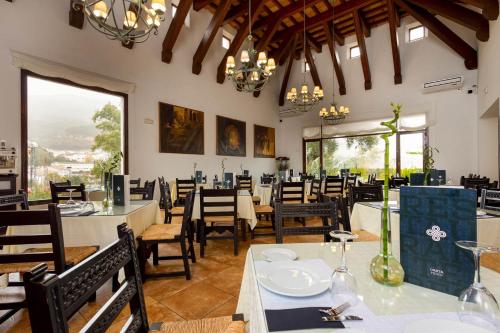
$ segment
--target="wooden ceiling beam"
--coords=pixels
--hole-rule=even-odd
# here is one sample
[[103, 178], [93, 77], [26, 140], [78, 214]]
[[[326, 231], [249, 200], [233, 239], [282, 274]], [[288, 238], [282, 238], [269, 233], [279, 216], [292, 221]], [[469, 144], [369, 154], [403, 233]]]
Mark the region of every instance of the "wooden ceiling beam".
[[403, 0], [394, 0], [396, 4], [412, 16], [421, 23], [437, 37], [462, 57], [464, 58], [464, 62], [467, 69], [477, 69], [478, 62], [477, 51], [468, 44], [444, 24], [427, 11], [417, 6], [411, 4]]
[[241, 28], [238, 30], [237, 34], [234, 38], [229, 48], [226, 52], [218, 67], [217, 72], [217, 82], [221, 84], [224, 82], [225, 78], [226, 60], [228, 56], [235, 56], [236, 54], [247, 37], [249, 33], [249, 29], [248, 24], [250, 19], [253, 24], [264, 8], [265, 0], [253, 0], [252, 3], [252, 15], [247, 16], [247, 17]]
[[361, 26], [364, 36], [367, 38], [371, 36], [371, 30], [369, 24], [368, 24], [366, 19], [361, 11], [358, 11], [359, 18], [361, 23]]
[[228, 24], [238, 18], [248, 13], [248, 1], [241, 1], [241, 3], [240, 4], [236, 6], [231, 8], [226, 15], [225, 19], [224, 17], [223, 25]]
[[298, 39], [298, 35], [294, 35], [292, 39], [292, 41], [288, 58], [288, 60], [283, 79], [280, 91], [279, 100], [279, 106], [283, 106], [285, 103], [285, 98], [286, 96], [288, 83], [294, 59], [295, 51]]
[[459, 5], [449, 2], [430, 0], [407, 0], [411, 3], [438, 15], [446, 18], [466, 27], [475, 31], [478, 39], [484, 42], [489, 40], [489, 24], [488, 20], [478, 13]]
[[74, 0], [70, 0], [69, 21], [69, 25], [79, 29], [83, 29], [84, 19], [84, 15], [83, 8], [84, 7], [79, 4], [74, 5], [75, 1]]
[[273, 22], [270, 23], [264, 33], [262, 38], [259, 41], [256, 47], [257, 50], [261, 51], [265, 51], [279, 27], [281, 23], [281, 19], [280, 18], [276, 18]]
[[217, 33], [226, 14], [230, 7], [233, 0], [221, 0], [221, 2], [213, 16], [197, 49], [193, 57], [192, 72], [197, 75], [201, 73], [202, 65], [203, 61]]
[[172, 58], [172, 51], [181, 30], [184, 25], [185, 20], [187, 15], [188, 14], [194, 0], [180, 0], [177, 8], [176, 15], [172, 19], [167, 33], [163, 42], [162, 51], [162, 61], [166, 63], [170, 63]]
[[193, 3], [193, 9], [196, 11], [198, 11], [204, 8], [209, 5], [212, 1], [213, 0], [194, 0]]
[[284, 64], [286, 60], [286, 56], [292, 47], [296, 47], [296, 43], [294, 46], [293, 42], [295, 37], [295, 35], [291, 35], [284, 41], [282, 43], [279, 48], [272, 53], [275, 59], [276, 64], [279, 64], [280, 66]]
[[499, 14], [499, 1], [497, 0], [461, 0], [462, 2], [476, 7], [481, 9], [482, 10], [482, 14], [486, 19], [491, 20], [495, 20], [498, 18]]
[[360, 56], [363, 72], [364, 78], [364, 82], [365, 90], [369, 90], [372, 88], [371, 75], [369, 63], [366, 46], [365, 42], [365, 38], [363, 33], [361, 20], [359, 10], [355, 10], [353, 14], [355, 26], [356, 35], [359, 49], [360, 49]]
[[307, 37], [306, 37], [308, 42], [310, 46], [310, 47], [314, 49], [316, 53], [321, 53], [322, 51], [322, 47], [321, 43], [320, 43], [309, 33], [307, 33]]
[[396, 11], [397, 10], [394, 5], [393, 0], [387, 0], [388, 9], [389, 15], [389, 28], [391, 43], [393, 61], [394, 71], [394, 84], [401, 84], [402, 82], [401, 64], [397, 32], [397, 20], [398, 22]]
[[[277, 19], [282, 20], [286, 18], [290, 17], [295, 14], [300, 13], [304, 10], [303, 1], [298, 1], [292, 3], [287, 6], [268, 16], [261, 21], [257, 21], [254, 27], [254, 30], [257, 31], [269, 25], [274, 22], [272, 21]], [[313, 6], [318, 3], [324, 0], [307, 0], [307, 7]]]
[[321, 82], [315, 63], [311, 50], [311, 44], [308, 38], [305, 44], [305, 52], [304, 50], [306, 60], [309, 66], [310, 72], [315, 86], [319, 86], [321, 89], [322, 85]]
[[345, 95], [346, 93], [345, 80], [342, 69], [337, 58], [335, 50], [335, 41], [331, 31], [329, 23], [324, 23], [323, 27], [324, 29], [327, 40], [327, 42], [330, 52], [333, 64], [339, 87], [339, 95]]

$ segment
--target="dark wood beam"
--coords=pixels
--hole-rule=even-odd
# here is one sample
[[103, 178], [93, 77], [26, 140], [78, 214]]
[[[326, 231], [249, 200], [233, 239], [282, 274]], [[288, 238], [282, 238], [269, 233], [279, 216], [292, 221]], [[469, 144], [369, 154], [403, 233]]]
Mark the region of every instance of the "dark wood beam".
[[449, 2], [430, 0], [407, 0], [410, 2], [433, 13], [446, 18], [466, 27], [475, 31], [478, 39], [484, 42], [489, 40], [489, 24], [488, 20], [478, 13], [459, 5]]
[[69, 22], [70, 26], [72, 26], [76, 28], [81, 29], [83, 28], [84, 21], [84, 17], [83, 6], [77, 4], [75, 9], [74, 1], [75, 2], [74, 0], [70, 0]]
[[495, 20], [498, 18], [499, 14], [499, 1], [497, 0], [460, 0], [463, 2], [481, 9], [482, 11], [482, 15], [489, 20]]
[[316, 53], [321, 53], [322, 51], [322, 44], [316, 41], [316, 39], [309, 33], [307, 33], [307, 40], [310, 46], [310, 47], [314, 49]]
[[196, 11], [198, 11], [204, 8], [212, 2], [212, 0], [194, 0], [193, 5], [193, 9]]
[[330, 52], [332, 60], [334, 67], [335, 73], [339, 87], [339, 95], [345, 95], [346, 91], [345, 80], [342, 69], [337, 58], [335, 50], [335, 43], [334, 38], [331, 31], [328, 23], [324, 23], [323, 27], [327, 38], [327, 42]]
[[478, 62], [477, 51], [468, 44], [444, 24], [427, 11], [417, 6], [411, 4], [403, 0], [394, 0], [396, 4], [420, 22], [437, 37], [462, 57], [464, 58], [464, 62], [467, 69], [477, 69]]
[[345, 39], [343, 35], [336, 29], [334, 29], [333, 34], [334, 32], [334, 37], [335, 41], [341, 46], [344, 46], [345, 44]]
[[367, 36], [367, 38], [371, 36], [371, 30], [369, 25], [366, 20], [361, 11], [358, 11], [359, 16], [363, 33], [366, 38]]
[[223, 25], [227, 24], [241, 16], [246, 15], [248, 12], [248, 1], [243, 1], [238, 5], [236, 6], [231, 8], [226, 15], [225, 19], [224, 17]]
[[205, 57], [214, 39], [227, 12], [231, 6], [232, 0], [222, 0], [216, 11], [213, 16], [197, 49], [193, 57], [192, 72], [195, 74], [200, 74], [202, 68], [202, 64]]
[[259, 41], [256, 47], [257, 51], [265, 51], [279, 27], [281, 22], [281, 18], [277, 18], [267, 26], [267, 28], [264, 33], [262, 38]]
[[235, 56], [236, 54], [247, 37], [249, 33], [249, 29], [248, 25], [250, 19], [253, 24], [263, 9], [264, 9], [265, 0], [253, 0], [252, 3], [252, 8], [251, 12], [253, 14], [248, 16], [247, 17], [241, 28], [239, 29], [237, 34], [234, 38], [229, 48], [226, 52], [218, 67], [217, 72], [217, 82], [221, 84], [224, 82], [225, 78], [226, 60], [228, 56]]
[[310, 69], [310, 72], [315, 86], [319, 86], [321, 89], [322, 85], [321, 82], [315, 63], [314, 58], [313, 58], [309, 41], [308, 39], [305, 44], [305, 57]]
[[360, 57], [364, 76], [365, 82], [364, 81], [365, 90], [369, 90], [372, 88], [371, 75], [368, 57], [365, 42], [360, 15], [357, 9], [353, 14], [354, 21], [355, 25], [356, 34], [359, 50], [360, 48]]
[[296, 45], [298, 41], [298, 36], [294, 35], [290, 49], [289, 55], [288, 57], [288, 61], [283, 78], [279, 98], [279, 106], [283, 106], [285, 103], [285, 98], [286, 96], [288, 83], [294, 59], [295, 53]]
[[397, 19], [396, 8], [394, 5], [393, 0], [387, 0], [389, 21], [389, 28], [391, 43], [393, 61], [394, 71], [394, 84], [401, 84], [402, 82], [401, 65], [399, 47], [398, 43], [397, 30]]
[[184, 24], [187, 15], [192, 5], [193, 0], [180, 0], [177, 8], [176, 15], [172, 19], [167, 33], [163, 42], [162, 53], [162, 61], [170, 64], [172, 57], [172, 51], [181, 30]]
[[[291, 16], [295, 14], [300, 13], [304, 10], [303, 1], [298, 1], [292, 3], [268, 16], [262, 20], [257, 22], [254, 27], [254, 30], [257, 31], [272, 24], [274, 20], [282, 20]], [[313, 6], [318, 3], [324, 0], [307, 0], [307, 7]]]
[[286, 60], [286, 56], [293, 45], [294, 36], [296, 35], [291, 35], [283, 41], [278, 49], [273, 52], [272, 55], [274, 56], [276, 64], [283, 65]]

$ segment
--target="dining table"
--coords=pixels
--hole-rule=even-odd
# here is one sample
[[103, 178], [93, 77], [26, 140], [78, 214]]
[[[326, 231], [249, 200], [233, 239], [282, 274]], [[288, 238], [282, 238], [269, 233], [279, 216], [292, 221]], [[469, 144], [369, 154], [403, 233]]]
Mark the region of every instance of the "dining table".
[[[253, 188], [253, 195], [255, 196], [259, 196], [260, 198], [260, 205], [269, 205], [270, 203], [272, 189], [272, 185], [270, 184], [255, 184]], [[311, 193], [311, 190], [312, 182], [308, 181], [304, 181], [304, 199], [305, 203], [309, 203], [308, 202], [307, 196]]]
[[[343, 321], [344, 329], [319, 328], [311, 329], [293, 329], [286, 332], [303, 333], [330, 332], [355, 333], [403, 333], [407, 325], [423, 320], [448, 320], [455, 322], [460, 321], [457, 312], [459, 302], [455, 296], [405, 282], [397, 287], [384, 286], [371, 278], [369, 266], [372, 259], [379, 251], [379, 241], [374, 242], [358, 242], [346, 243], [346, 260], [349, 271], [357, 279], [357, 301], [344, 313], [362, 316], [362, 321]], [[262, 282], [263, 275], [278, 262], [271, 262], [263, 256], [263, 251], [271, 249], [292, 250], [297, 256], [297, 262], [321, 267], [325, 275], [330, 275], [335, 267], [339, 267], [341, 260], [341, 243], [296, 243], [294, 244], [274, 244], [252, 245], [247, 254], [236, 313], [242, 313], [247, 323], [246, 331], [252, 333], [262, 333], [271, 332], [268, 324], [272, 310], [282, 310], [283, 318], [290, 318], [291, 310], [311, 307], [325, 307], [337, 306], [344, 302], [343, 298], [331, 294], [329, 289], [315, 296], [303, 297], [282, 296], [265, 288]], [[481, 268], [482, 283], [498, 298], [500, 294], [500, 274], [486, 268]], [[399, 240], [393, 241], [393, 254], [399, 260]]]

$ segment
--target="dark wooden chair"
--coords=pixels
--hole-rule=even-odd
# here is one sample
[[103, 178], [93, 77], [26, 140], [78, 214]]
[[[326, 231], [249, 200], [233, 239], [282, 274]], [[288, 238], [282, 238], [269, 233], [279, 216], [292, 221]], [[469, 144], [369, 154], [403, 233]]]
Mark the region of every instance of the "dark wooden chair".
[[350, 174], [345, 177], [345, 189], [349, 190], [351, 184], [353, 187], [357, 185], [358, 174]]
[[137, 187], [139, 188], [130, 188], [130, 194], [133, 195], [142, 195], [141, 201], [142, 200], [153, 200], [155, 188], [156, 180], [152, 180], [154, 181], [146, 181], [143, 188]]
[[390, 188], [398, 188], [402, 186], [408, 186], [409, 184], [409, 178], [407, 177], [394, 177], [394, 176], [389, 179], [389, 184]]
[[317, 202], [321, 193], [322, 181], [323, 180], [318, 179], [314, 179], [311, 184], [311, 187], [310, 192], [307, 196], [308, 202], [311, 203]]
[[[23, 273], [28, 271], [41, 262], [46, 262], [48, 268], [58, 274], [75, 265], [94, 253], [98, 250], [98, 246], [64, 247], [60, 212], [56, 204], [49, 204], [48, 210], [42, 210], [0, 211], [0, 227], [29, 226], [46, 226], [50, 228], [50, 232], [45, 234], [28, 234], [0, 235], [0, 243], [4, 246], [21, 246], [25, 248], [33, 245], [37, 246], [51, 244], [48, 248], [41, 247], [29, 248], [19, 253], [10, 253], [10, 250], [5, 253], [0, 254], [0, 274]], [[0, 323], [4, 321], [22, 308], [26, 308], [27, 304], [25, 298], [0, 303], [0, 310], [7, 310], [0, 318]], [[23, 282], [13, 282], [9, 281], [7, 289], [10, 287], [18, 287], [23, 285]], [[86, 299], [95, 298], [95, 295], [88, 295]], [[0, 290], [0, 299], [3, 292], [9, 292], [6, 290]]]
[[343, 197], [344, 193], [344, 185], [345, 181], [343, 177], [338, 177], [328, 176], [325, 180], [324, 195], [332, 197]]
[[350, 213], [348, 203], [348, 198], [342, 197], [331, 197], [320, 194], [319, 198], [320, 202], [324, 202], [335, 201], [337, 210], [337, 216], [339, 223], [343, 225], [343, 230], [347, 231], [351, 231], [350, 218]]
[[[244, 236], [246, 233], [246, 229], [243, 223], [238, 219], [237, 204], [237, 189], [206, 189], [200, 188], [200, 219], [197, 226], [198, 235], [198, 239], [200, 243], [200, 255], [203, 259], [205, 253], [206, 239], [232, 239], [234, 244], [234, 256], [238, 255], [238, 224], [242, 224], [241, 229]], [[212, 232], [222, 233], [228, 230], [232, 232], [232, 236], [207, 236]]]
[[131, 179], [129, 180], [130, 188], [140, 188], [141, 186], [141, 178], [137, 178], [139, 179]]
[[361, 186], [355, 187], [351, 185], [349, 190], [348, 201], [349, 207], [352, 212], [353, 207], [356, 202], [372, 202], [383, 201], [383, 187], [378, 185]]
[[[139, 248], [138, 253], [141, 270], [141, 274], [144, 279], [155, 277], [166, 277], [185, 276], [187, 280], [191, 279], [189, 263], [189, 258], [194, 264], [196, 261], [193, 242], [194, 235], [193, 230], [193, 226], [191, 218], [195, 196], [195, 192], [193, 191], [187, 194], [184, 209], [183, 220], [181, 224], [154, 224], [148, 227], [141, 235], [137, 237]], [[158, 265], [160, 260], [176, 260], [183, 259], [184, 271], [161, 273], [148, 273], [146, 269], [146, 263], [151, 249], [153, 256], [153, 265]], [[176, 244], [180, 244], [181, 256], [159, 256], [159, 244]]]
[[175, 206], [183, 206], [184, 204], [187, 193], [192, 192], [190, 191], [196, 190], [196, 182], [192, 179], [180, 179], [176, 178], [176, 199], [174, 203]]
[[169, 184], [165, 182], [159, 182], [160, 186], [160, 200], [163, 200], [165, 204], [164, 203], [165, 216], [164, 223], [169, 224], [167, 223], [172, 223], [173, 217], [180, 216], [184, 215], [184, 206], [174, 207], [173, 205], [170, 188]]
[[259, 204], [261, 199], [259, 196], [254, 196], [253, 193], [253, 187], [252, 176], [250, 176], [236, 175], [236, 185], [237, 189], [241, 190], [245, 190], [249, 191], [250, 195], [252, 195], [252, 200], [254, 204]]
[[162, 333], [187, 332], [204, 332], [203, 328], [209, 327], [217, 332], [245, 333], [244, 317], [239, 315], [178, 322], [163, 322], [153, 323], [150, 328], [146, 308], [142, 280], [140, 275], [139, 264], [135, 249], [134, 236], [131, 230], [123, 224], [118, 227], [118, 240], [70, 270], [58, 276], [47, 272], [46, 264], [42, 264], [24, 274], [25, 287], [28, 303], [30, 321], [33, 333], [47, 333], [52, 332], [69, 333], [69, 319], [85, 302], [87, 297], [105, 285], [109, 279], [123, 269], [125, 273], [125, 279], [120, 287], [95, 314], [79, 332], [86, 333], [105, 333], [124, 310], [129, 310], [128, 320], [122, 325], [120, 332], [146, 333], [152, 331], [158, 331]]
[[492, 190], [488, 189], [482, 189], [481, 199], [480, 204], [480, 209], [487, 210], [500, 211], [500, 190], [496, 189]]
[[[489, 189], [490, 185], [490, 179], [485, 177], [481, 178], [473, 176], [472, 178], [464, 178], [463, 183], [464, 188], [468, 189], [472, 189], [476, 190], [478, 200], [480, 199], [482, 192], [483, 189]], [[477, 206], [480, 206], [479, 202]]]
[[87, 201], [87, 193], [85, 190], [85, 184], [76, 185], [72, 185], [69, 181], [62, 183], [58, 183], [50, 182], [51, 198], [52, 203], [61, 203], [61, 201], [67, 201], [70, 197], [70, 190], [74, 190], [71, 194], [71, 198], [76, 201], [80, 200], [83, 201]]
[[262, 176], [261, 179], [261, 184], [271, 184], [275, 182], [275, 178], [272, 176]]
[[304, 181], [296, 182], [287, 182], [281, 181], [280, 186], [280, 192], [279, 199], [281, 203], [288, 204], [305, 203], [305, 196], [304, 189], [305, 185]]
[[[329, 234], [330, 231], [339, 229], [336, 201], [331, 201], [327, 202], [323, 202], [310, 204], [284, 204], [280, 202], [276, 202], [275, 213], [276, 235], [276, 243], [283, 243], [283, 237], [286, 235], [324, 235], [324, 242], [329, 242], [331, 238]], [[323, 226], [285, 227], [283, 221], [287, 218], [297, 218], [304, 219], [314, 217], [321, 217]]]
[[[271, 227], [274, 232], [275, 228], [274, 213], [275, 201], [275, 197], [277, 190], [278, 184], [274, 183], [273, 182], [271, 190], [270, 203], [269, 205], [255, 205], [254, 207], [256, 215], [260, 222], [262, 216], [266, 216], [266, 220], [271, 220]], [[257, 234], [255, 233], [255, 229], [270, 229], [266, 226], [260, 226], [257, 224], [251, 232], [251, 238], [254, 239]], [[262, 236], [273, 235], [274, 233], [260, 233], [257, 235]]]

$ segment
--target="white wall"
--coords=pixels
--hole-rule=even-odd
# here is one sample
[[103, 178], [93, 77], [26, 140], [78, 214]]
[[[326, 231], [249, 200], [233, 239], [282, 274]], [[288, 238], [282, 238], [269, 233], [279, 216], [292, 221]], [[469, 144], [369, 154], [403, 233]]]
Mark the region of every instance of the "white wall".
[[[120, 80], [136, 83], [136, 90], [129, 98], [130, 172], [133, 177], [152, 178], [162, 175], [169, 179], [177, 177], [188, 177], [192, 172], [194, 162], [211, 177], [216, 173], [221, 174], [220, 163], [223, 157], [215, 155], [215, 115], [222, 115], [246, 121], [247, 125], [247, 158], [230, 158], [226, 163], [226, 171], [239, 172], [240, 162], [255, 175], [274, 170], [274, 159], [253, 159], [253, 124], [275, 127], [277, 123], [275, 95], [277, 84], [276, 80], [267, 87], [258, 99], [249, 94], [238, 93], [227, 80], [224, 85], [216, 84], [216, 69], [225, 52], [217, 41], [221, 38], [221, 32], [207, 54], [203, 66], [202, 72], [199, 76], [191, 73], [192, 58], [212, 15], [206, 11], [192, 12], [190, 28], [183, 29], [175, 46], [171, 65], [161, 62], [161, 46], [169, 24], [169, 18], [162, 26], [158, 36], [153, 36], [146, 43], [136, 45], [133, 50], [125, 49], [119, 42], [111, 41], [96, 31], [86, 22], [82, 31], [68, 25], [69, 1], [53, 0], [36, 1], [28, 0], [16, 0], [12, 2], [0, 1], [0, 138], [7, 140], [8, 144], [20, 148], [20, 70], [11, 65], [10, 50], [15, 50], [88, 71], [102, 74]], [[205, 155], [159, 154], [158, 105], [160, 101], [205, 111]], [[145, 125], [144, 118], [154, 119], [154, 125]]]
[[[373, 89], [364, 91], [364, 79], [360, 59], [346, 60], [347, 46], [356, 40], [352, 37], [346, 40], [346, 46], [337, 48], [346, 83], [347, 95], [338, 96], [338, 84], [335, 80], [336, 100], [338, 104], [349, 106], [351, 111], [348, 121], [356, 121], [391, 116], [390, 101], [403, 104], [403, 113], [413, 113], [430, 112], [435, 120], [435, 124], [429, 129], [430, 145], [438, 148], [440, 152], [436, 159], [436, 167], [448, 170], [448, 173], [456, 182], [460, 176], [477, 170], [477, 94], [467, 94], [467, 90], [477, 83], [477, 71], [466, 70], [463, 59], [457, 55], [430, 32], [428, 38], [409, 44], [405, 43], [405, 24], [411, 23], [412, 19], [406, 18], [398, 31], [400, 47], [403, 81], [402, 85], [394, 85], [394, 74], [388, 24], [372, 29], [371, 36], [366, 39], [367, 50], [371, 71]], [[279, 155], [290, 156], [292, 168], [302, 170], [302, 149], [296, 147], [302, 147], [302, 128], [321, 124], [316, 111], [300, 117], [284, 119], [279, 127]], [[427, 94], [423, 94], [421, 90], [423, 82], [430, 80], [446, 78], [453, 75], [463, 75], [465, 79], [464, 89]], [[327, 97], [324, 103], [331, 103], [333, 67], [329, 51], [325, 45], [321, 54], [316, 54], [316, 63], [318, 68], [322, 69], [319, 74]], [[476, 48], [475, 33], [449, 22], [445, 23]], [[299, 63], [296, 62], [290, 84], [300, 85], [302, 79]]]

